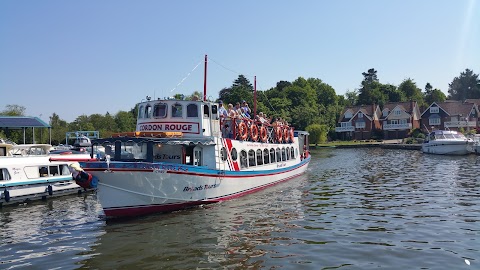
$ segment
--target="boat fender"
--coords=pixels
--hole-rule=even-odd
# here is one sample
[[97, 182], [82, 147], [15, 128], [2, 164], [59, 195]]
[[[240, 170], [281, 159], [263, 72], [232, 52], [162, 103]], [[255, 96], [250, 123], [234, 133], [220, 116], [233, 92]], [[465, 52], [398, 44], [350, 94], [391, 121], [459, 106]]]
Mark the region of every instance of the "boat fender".
[[96, 188], [98, 184], [98, 178], [84, 171], [81, 171], [77, 176], [75, 180], [76, 184], [77, 184], [85, 189]]
[[53, 194], [53, 187], [50, 185], [48, 185], [47, 190], [49, 195], [52, 196]]
[[9, 202], [10, 200], [10, 195], [8, 190], [6, 189], [5, 188], [3, 195], [4, 193], [4, 198], [5, 202]]

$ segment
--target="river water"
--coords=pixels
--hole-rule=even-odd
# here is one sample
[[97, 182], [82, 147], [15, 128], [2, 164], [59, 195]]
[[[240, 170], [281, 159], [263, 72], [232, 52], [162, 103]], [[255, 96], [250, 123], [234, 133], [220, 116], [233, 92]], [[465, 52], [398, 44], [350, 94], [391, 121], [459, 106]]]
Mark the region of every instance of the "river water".
[[106, 221], [94, 194], [66, 197], [0, 209], [0, 269], [248, 269], [480, 269], [480, 157], [472, 156], [455, 157], [427, 155], [411, 150], [392, 150], [377, 148], [353, 149], [329, 149], [313, 150], [313, 157], [307, 173], [302, 176], [265, 190], [230, 201], [187, 210], [120, 221]]

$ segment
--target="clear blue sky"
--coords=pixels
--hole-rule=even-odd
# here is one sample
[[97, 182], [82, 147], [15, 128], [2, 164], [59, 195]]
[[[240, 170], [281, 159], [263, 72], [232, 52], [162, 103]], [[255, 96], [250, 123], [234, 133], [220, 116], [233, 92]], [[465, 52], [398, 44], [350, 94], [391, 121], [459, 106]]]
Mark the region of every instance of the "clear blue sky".
[[[229, 87], [239, 74], [244, 74], [253, 84], [253, 76], [257, 75], [257, 90], [267, 89], [275, 86], [279, 80], [292, 81], [300, 76], [318, 78], [332, 86], [340, 94], [357, 89], [363, 79], [362, 72], [375, 67], [380, 82], [397, 85], [407, 78], [412, 78], [422, 90], [427, 82], [447, 94], [449, 82], [467, 68], [480, 74], [480, 0], [396, 0], [282, 1], [276, 0], [206, 1], [126, 1], [112, 0], [96, 1], [2, 0], [0, 4], [0, 110], [4, 110], [7, 103], [25, 106], [27, 115], [38, 116], [47, 121], [54, 112], [69, 123], [82, 114], [126, 112], [147, 95], [159, 97], [171, 96], [176, 93], [189, 94], [196, 90], [203, 91], [203, 58], [206, 53], [211, 60], [208, 66], [208, 95], [215, 99], [222, 88]], [[198, 63], [201, 63], [181, 85], [177, 86]]]

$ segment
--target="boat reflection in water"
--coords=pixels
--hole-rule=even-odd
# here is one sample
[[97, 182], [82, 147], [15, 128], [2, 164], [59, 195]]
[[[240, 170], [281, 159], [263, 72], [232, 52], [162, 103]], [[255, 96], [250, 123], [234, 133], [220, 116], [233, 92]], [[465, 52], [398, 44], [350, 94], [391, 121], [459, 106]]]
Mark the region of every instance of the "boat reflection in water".
[[288, 236], [289, 232], [294, 239], [294, 232], [298, 227], [295, 222], [304, 218], [303, 208], [300, 207], [302, 194], [300, 187], [306, 183], [306, 175], [255, 194], [251, 194], [244, 198], [223, 202], [219, 204], [209, 204], [198, 208], [121, 221], [107, 219], [106, 234], [102, 235], [88, 253], [95, 256], [81, 262], [85, 268], [104, 269], [120, 266], [124, 268], [187, 269], [203, 268], [210, 269], [216, 269], [224, 267], [259, 267], [266, 264], [264, 256], [288, 256], [292, 251], [284, 244], [289, 242]]

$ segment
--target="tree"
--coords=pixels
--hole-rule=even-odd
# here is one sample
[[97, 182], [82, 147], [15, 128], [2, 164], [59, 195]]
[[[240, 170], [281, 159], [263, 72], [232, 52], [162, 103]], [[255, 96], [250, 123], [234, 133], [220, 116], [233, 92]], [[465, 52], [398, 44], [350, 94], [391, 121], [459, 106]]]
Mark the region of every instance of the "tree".
[[449, 85], [448, 94], [449, 92], [449, 99], [458, 100], [473, 99], [480, 98], [480, 84], [479, 75], [474, 73], [471, 69], [467, 69], [461, 73], [459, 77], [455, 77]]
[[326, 142], [327, 138], [328, 129], [326, 125], [314, 124], [313, 124], [306, 127], [306, 131], [310, 132], [309, 133], [309, 141], [316, 144]]
[[66, 132], [68, 132], [68, 123], [60, 118], [58, 114], [54, 113], [48, 118], [50, 119], [49, 123], [52, 128], [51, 134], [52, 138], [52, 143], [53, 145], [57, 145], [61, 143], [64, 143], [66, 135]]
[[406, 100], [412, 100], [417, 101], [421, 106], [424, 102], [423, 99], [423, 95], [420, 88], [418, 88], [416, 84], [412, 79], [408, 78], [409, 79], [406, 79], [399, 85], [398, 90], [405, 96]]
[[443, 102], [446, 100], [446, 96], [445, 95], [441, 90], [437, 89], [433, 89], [433, 86], [429, 83], [427, 83], [425, 87], [424, 100], [427, 106], [433, 103], [434, 102]]
[[381, 85], [378, 80], [377, 75], [377, 70], [373, 69], [369, 69], [367, 73], [363, 72], [364, 79], [361, 83], [361, 87], [359, 90], [357, 105], [364, 105], [385, 103], [387, 101], [387, 97], [382, 93], [381, 88], [380, 90]]
[[353, 106], [357, 104], [358, 100], [358, 94], [356, 90], [351, 91], [347, 90], [345, 94], [345, 96], [346, 104], [343, 105], [348, 106]]
[[25, 116], [26, 107], [19, 105], [10, 104], [5, 106], [5, 110], [1, 112], [0, 111], [0, 115], [9, 116]]

